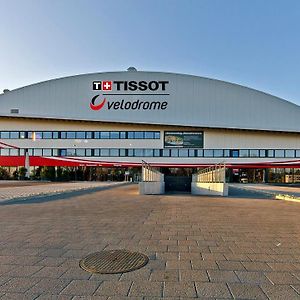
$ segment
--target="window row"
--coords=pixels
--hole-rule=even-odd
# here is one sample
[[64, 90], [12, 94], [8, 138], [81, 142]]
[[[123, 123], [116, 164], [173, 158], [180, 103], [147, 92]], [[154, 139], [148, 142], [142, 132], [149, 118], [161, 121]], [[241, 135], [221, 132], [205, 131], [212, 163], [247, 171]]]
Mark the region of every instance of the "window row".
[[32, 140], [41, 139], [160, 139], [160, 131], [0, 131], [0, 139], [34, 139]]
[[[300, 158], [300, 150], [284, 150], [280, 149], [268, 150], [257, 150], [251, 149], [247, 150], [243, 149], [133, 149], [101, 148], [92, 149], [84, 148], [57, 149], [43, 148], [36, 148], [27, 150], [30, 156], [79, 156], [88, 157], [92, 156], [113, 157], [209, 157], [220, 158], [224, 157], [243, 158], [255, 157], [266, 158]], [[0, 155], [5, 156], [21, 156], [25, 155], [25, 149], [6, 149], [2, 148], [0, 151]]]

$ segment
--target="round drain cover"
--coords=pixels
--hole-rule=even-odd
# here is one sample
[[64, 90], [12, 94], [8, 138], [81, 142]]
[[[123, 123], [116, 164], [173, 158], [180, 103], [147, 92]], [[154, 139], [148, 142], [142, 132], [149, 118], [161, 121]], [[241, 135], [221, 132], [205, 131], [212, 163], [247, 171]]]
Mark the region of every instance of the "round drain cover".
[[126, 250], [108, 250], [90, 254], [79, 262], [80, 267], [86, 271], [93, 273], [111, 274], [129, 272], [141, 268], [147, 264], [149, 260], [147, 256], [143, 254], [135, 252], [130, 252]]

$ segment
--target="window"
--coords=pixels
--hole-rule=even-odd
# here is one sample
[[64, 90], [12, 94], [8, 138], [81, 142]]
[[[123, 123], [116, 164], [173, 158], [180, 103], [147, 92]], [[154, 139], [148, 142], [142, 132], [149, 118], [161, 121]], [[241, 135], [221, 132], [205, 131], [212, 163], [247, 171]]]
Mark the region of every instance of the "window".
[[52, 139], [52, 132], [43, 132], [43, 139]]
[[58, 139], [59, 137], [59, 132], [55, 131], [53, 133], [53, 139]]
[[275, 150], [275, 157], [278, 158], [284, 158], [284, 150]]
[[20, 131], [20, 139], [24, 139], [27, 138], [27, 132], [22, 131], [21, 133]]
[[214, 157], [223, 157], [223, 150], [219, 149], [215, 149], [217, 150], [214, 150]]
[[19, 149], [10, 149], [10, 156], [18, 156], [19, 154]]
[[226, 149], [225, 151], [224, 149], [224, 157], [230, 157], [230, 150]]
[[154, 156], [156, 157], [160, 157], [160, 149], [154, 149]]
[[86, 139], [92, 139], [93, 137], [93, 132], [89, 131], [87, 131], [86, 134]]
[[1, 132], [1, 138], [4, 139], [9, 139], [9, 132]]
[[100, 149], [94, 149], [94, 156], [100, 156]]
[[126, 139], [126, 132], [122, 131], [121, 133], [120, 131], [120, 139]]
[[67, 133], [65, 132], [61, 132], [61, 139], [66, 139], [67, 137]]
[[92, 156], [92, 149], [86, 149], [85, 148], [86, 152], [85, 156], [90, 157]]
[[108, 157], [109, 155], [109, 149], [102, 149], [100, 150], [101, 156], [103, 156]]
[[143, 139], [144, 137], [144, 132], [142, 132], [136, 131], [134, 135], [134, 138], [137, 139]]
[[120, 137], [119, 132], [115, 132], [113, 131], [111, 132], [110, 133], [110, 138], [113, 139], [119, 139], [119, 135]]
[[169, 157], [170, 155], [170, 149], [163, 149], [162, 156], [165, 157]]
[[195, 150], [193, 149], [189, 149], [188, 152], [188, 156], [191, 157], [195, 157]]
[[179, 157], [188, 157], [188, 149], [179, 149]]
[[67, 134], [67, 139], [75, 139], [76, 137], [75, 132], [73, 131], [68, 131]]
[[259, 157], [259, 150], [250, 149], [250, 157]]
[[52, 149], [52, 155], [55, 156], [59, 156], [59, 149]]
[[43, 149], [43, 156], [52, 156], [52, 149]]
[[230, 150], [230, 157], [235, 157], [233, 158], [239, 157], [239, 150]]
[[120, 149], [120, 156], [122, 157], [126, 156], [126, 150], [124, 149]]
[[213, 150], [204, 150], [204, 157], [213, 157]]
[[34, 156], [42, 156], [43, 155], [42, 150], [44, 149], [34, 149]]
[[103, 139], [109, 139], [110, 138], [109, 133], [110, 132], [100, 132], [100, 138]]
[[170, 149], [171, 157], [178, 157], [178, 149]]
[[85, 139], [85, 132], [79, 131], [77, 132], [76, 133], [76, 139]]
[[154, 139], [154, 132], [146, 131], [145, 134], [145, 139]]
[[155, 132], [154, 135], [155, 140], [156, 139], [160, 139], [160, 132]]
[[19, 139], [19, 132], [17, 131], [11, 131], [10, 134], [10, 138], [13, 139]]
[[259, 157], [266, 157], [266, 152], [268, 151], [264, 150], [259, 150]]
[[140, 157], [144, 156], [143, 153], [143, 149], [134, 149], [134, 156], [136, 157]]
[[76, 155], [79, 156], [85, 156], [85, 149], [76, 149]]
[[147, 157], [153, 157], [153, 149], [145, 149], [144, 152], [144, 156]]
[[114, 157], [118, 157], [119, 155], [119, 149], [110, 149], [110, 156]]
[[195, 151], [197, 152], [196, 153], [197, 157], [203, 157], [204, 152], [203, 149], [199, 149]]
[[94, 139], [99, 139], [100, 137], [100, 132], [96, 131], [98, 132], [94, 132]]
[[274, 150], [267, 150], [267, 157], [274, 157]]
[[[71, 149], [67, 149], [67, 156], [76, 156], [76, 149], [70, 148]], [[75, 135], [75, 132], [74, 133]]]
[[127, 133], [128, 135], [128, 139], [133, 139], [134, 137], [134, 132], [131, 132], [131, 131]]
[[290, 158], [294, 158], [295, 156], [295, 150], [285, 150], [285, 157]]
[[296, 150], [296, 157], [299, 158], [300, 158], [300, 150]]
[[249, 157], [249, 150], [248, 150], [243, 149], [239, 151], [239, 157]]
[[133, 149], [128, 149], [128, 156], [131, 157], [135, 154], [134, 153]]
[[1, 148], [1, 155], [4, 156], [9, 156], [9, 150], [11, 149], [7, 149], [3, 148], [2, 150]]

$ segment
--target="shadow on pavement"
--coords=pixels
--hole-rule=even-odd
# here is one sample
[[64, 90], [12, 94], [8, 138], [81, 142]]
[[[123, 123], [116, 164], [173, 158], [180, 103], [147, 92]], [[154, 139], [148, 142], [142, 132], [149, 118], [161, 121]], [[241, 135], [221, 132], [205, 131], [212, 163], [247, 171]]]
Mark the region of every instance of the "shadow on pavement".
[[263, 199], [274, 200], [274, 195], [270, 194], [271, 193], [266, 193], [258, 191], [242, 189], [243, 188], [238, 188], [230, 186], [229, 189], [229, 197], [236, 198], [242, 198], [259, 199]]
[[107, 186], [101, 187], [91, 188], [82, 190], [72, 191], [68, 191], [60, 193], [54, 194], [44, 195], [40, 195], [28, 197], [24, 197], [15, 199], [7, 200], [0, 202], [0, 206], [15, 205], [23, 204], [21, 205], [30, 204], [36, 204], [48, 202], [67, 199], [73, 197], [80, 196], [84, 195], [88, 193], [94, 193], [100, 191], [106, 190], [119, 187], [122, 186], [130, 184], [128, 183], [123, 183], [125, 184]]

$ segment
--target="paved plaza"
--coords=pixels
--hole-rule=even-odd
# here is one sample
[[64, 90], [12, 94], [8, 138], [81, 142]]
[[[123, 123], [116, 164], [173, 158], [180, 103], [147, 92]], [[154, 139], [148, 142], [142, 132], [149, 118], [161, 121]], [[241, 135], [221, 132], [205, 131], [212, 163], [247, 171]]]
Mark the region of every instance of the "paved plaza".
[[[0, 299], [103, 299], [107, 300], [138, 299], [190, 299], [194, 298], [209, 299], [300, 299], [300, 204], [270, 199], [259, 198], [243, 193], [241, 198], [237, 192], [230, 198], [212, 197], [200, 197], [187, 194], [182, 195], [140, 196], [136, 184], [121, 186], [112, 186], [100, 191], [85, 191], [41, 197], [36, 202], [34, 197], [21, 201], [9, 200], [0, 203]], [[126, 249], [147, 254], [151, 260], [146, 266], [134, 272], [112, 275], [91, 274], [80, 269], [78, 264], [80, 259], [93, 252], [104, 249]]]

